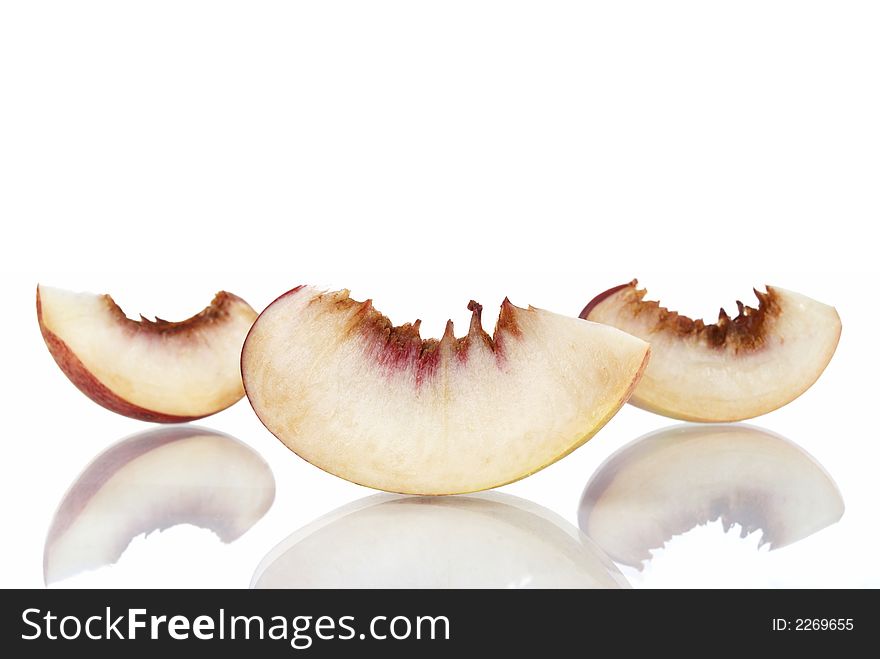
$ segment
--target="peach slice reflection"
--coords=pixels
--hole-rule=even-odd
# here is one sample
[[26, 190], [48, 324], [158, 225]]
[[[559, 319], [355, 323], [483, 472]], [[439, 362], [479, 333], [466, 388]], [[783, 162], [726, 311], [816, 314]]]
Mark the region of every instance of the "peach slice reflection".
[[775, 549], [794, 543], [838, 521], [844, 513], [844, 502], [834, 481], [818, 462], [793, 442], [766, 430], [741, 424], [700, 426], [678, 425], [644, 435], [615, 453], [595, 472], [584, 490], [579, 509], [579, 527], [616, 562], [642, 569], [652, 550], [660, 548], [673, 537], [702, 524], [720, 519], [726, 530], [738, 523], [744, 536], [761, 528], [763, 533], [761, 543]]
[[518, 497], [494, 493], [447, 498], [402, 497], [393, 495], [378, 495], [361, 499], [339, 509], [297, 531], [271, 551], [258, 566], [251, 584], [253, 588], [560, 588], [625, 588], [629, 585], [614, 564], [572, 525], [548, 510]]
[[110, 447], [91, 462], [67, 491], [53, 518], [44, 548], [44, 580], [49, 584], [84, 571], [115, 563], [135, 537], [181, 524], [188, 524], [211, 530], [226, 544], [242, 535], [267, 512], [275, 498], [275, 481], [270, 468], [263, 458], [247, 445], [223, 433], [188, 425], [165, 427], [136, 434]]

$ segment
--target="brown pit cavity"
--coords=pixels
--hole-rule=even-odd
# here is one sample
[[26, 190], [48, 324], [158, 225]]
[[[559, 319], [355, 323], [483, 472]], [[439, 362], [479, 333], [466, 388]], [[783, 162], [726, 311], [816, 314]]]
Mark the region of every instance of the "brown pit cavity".
[[769, 286], [767, 294], [754, 290], [759, 303], [757, 308], [747, 306], [737, 300], [738, 314], [732, 319], [722, 307], [717, 322], [708, 325], [701, 319], [694, 320], [684, 315], [661, 306], [658, 301], [645, 300], [646, 289], [637, 289], [637, 280], [632, 283], [618, 289], [624, 291], [627, 306], [634, 316], [651, 315], [655, 320], [654, 331], [661, 331], [674, 334], [682, 338], [694, 338], [699, 341], [704, 341], [707, 346], [719, 349], [730, 348], [737, 352], [758, 350], [763, 346], [773, 321], [779, 314], [780, 306], [777, 294]]
[[341, 310], [353, 311], [348, 332], [356, 332], [367, 339], [372, 346], [372, 351], [376, 359], [382, 366], [397, 369], [414, 366], [420, 381], [434, 372], [442, 354], [447, 352], [466, 362], [472, 344], [481, 343], [494, 352], [500, 360], [503, 356], [502, 337], [506, 335], [516, 336], [520, 334], [516, 319], [516, 308], [507, 300], [503, 303], [493, 337], [482, 326], [482, 305], [472, 300], [467, 307], [472, 314], [468, 334], [456, 339], [452, 320], [448, 321], [442, 339], [420, 337], [421, 320], [396, 326], [384, 315], [374, 308], [371, 300], [360, 302], [351, 299], [347, 290], [338, 293], [323, 293], [316, 296], [311, 302], [331, 303]]
[[175, 335], [195, 332], [225, 319], [230, 315], [231, 307], [242, 299], [224, 290], [215, 295], [210, 305], [190, 318], [180, 321], [168, 321], [157, 317], [152, 320], [141, 315], [139, 320], [130, 319], [115, 302], [110, 295], [104, 295], [103, 299], [110, 312], [116, 319], [134, 331], [160, 335]]

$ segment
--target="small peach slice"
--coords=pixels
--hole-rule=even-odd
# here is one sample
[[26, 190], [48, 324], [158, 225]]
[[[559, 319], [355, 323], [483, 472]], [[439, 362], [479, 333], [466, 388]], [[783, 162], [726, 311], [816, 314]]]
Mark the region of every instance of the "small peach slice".
[[814, 384], [829, 363], [837, 347], [841, 331], [840, 318], [834, 308], [788, 290], [769, 286], [766, 293], [755, 291], [759, 301], [757, 310], [737, 302], [739, 314], [733, 319], [721, 308], [718, 323], [706, 325], [702, 320], [693, 320], [645, 299], [646, 291], [638, 289], [636, 280], [600, 294], [584, 308], [579, 317], [615, 327], [650, 342], [652, 350], [652, 359], [630, 402], [639, 407], [671, 418], [701, 422], [726, 422], [744, 420], [768, 413], [791, 402]]
[[468, 336], [456, 339], [450, 321], [442, 340], [420, 338], [418, 322], [395, 327], [368, 302], [354, 302], [346, 292], [324, 293], [301, 286], [277, 299], [258, 317], [242, 351], [242, 373], [248, 398], [260, 419], [286, 446], [311, 463], [342, 478], [377, 489], [408, 494], [451, 494], [484, 490], [521, 479], [562, 458], [592, 437], [623, 406], [641, 375], [650, 353], [647, 343], [613, 328], [504, 302], [493, 338], [481, 328], [481, 306], [472, 301], [469, 307], [473, 314]]
[[47, 347], [60, 368], [81, 391], [105, 408], [135, 419], [164, 423], [179, 423], [204, 417], [226, 409], [244, 396], [239, 367], [241, 346], [257, 314], [246, 302], [231, 293], [219, 292], [208, 308], [182, 322], [128, 318], [110, 296], [78, 293], [38, 285], [36, 302], [39, 325]]

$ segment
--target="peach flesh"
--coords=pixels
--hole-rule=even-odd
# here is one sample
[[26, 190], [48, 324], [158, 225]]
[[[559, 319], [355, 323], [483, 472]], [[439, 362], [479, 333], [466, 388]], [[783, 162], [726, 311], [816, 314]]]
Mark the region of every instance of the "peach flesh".
[[532, 308], [520, 309], [505, 299], [493, 337], [482, 329], [480, 305], [471, 301], [472, 318], [467, 336], [456, 338], [450, 321], [441, 340], [420, 338], [418, 322], [395, 327], [368, 302], [351, 301], [347, 291], [328, 293], [300, 287], [280, 297], [263, 312], [248, 335], [242, 354], [242, 372], [247, 396], [262, 423], [295, 453], [332, 474], [376, 489], [409, 494], [455, 494], [488, 489], [526, 477], [570, 453], [594, 435], [622, 406], [644, 369], [650, 351], [645, 343], [614, 329]]

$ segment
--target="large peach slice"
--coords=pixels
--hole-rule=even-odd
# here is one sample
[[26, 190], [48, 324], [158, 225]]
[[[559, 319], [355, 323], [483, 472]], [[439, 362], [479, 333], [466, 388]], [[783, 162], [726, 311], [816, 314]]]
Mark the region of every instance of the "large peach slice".
[[670, 417], [688, 421], [725, 422], [749, 419], [782, 407], [802, 394], [819, 378], [835, 352], [841, 332], [840, 318], [834, 308], [788, 290], [768, 286], [766, 293], [755, 291], [759, 301], [757, 310], [738, 302], [739, 314], [733, 319], [722, 309], [717, 323], [707, 325], [701, 319], [696, 321], [660, 306], [658, 302], [644, 300], [647, 291], [637, 289], [637, 281], [611, 289], [593, 299], [581, 313], [581, 318], [613, 326], [650, 342], [652, 350], [651, 361], [630, 402], [638, 407]]
[[648, 359], [647, 343], [615, 329], [533, 308], [522, 309], [505, 300], [493, 338], [480, 327], [481, 305], [471, 302], [472, 318], [469, 335], [456, 340], [450, 321], [442, 340], [420, 339], [418, 322], [395, 327], [368, 302], [354, 302], [346, 292], [324, 293], [301, 286], [280, 297], [261, 314], [246, 340], [242, 355], [242, 371], [248, 399], [265, 426], [299, 456], [327, 471], [354, 482], [382, 490], [416, 494], [449, 494], [483, 490], [518, 480], [550, 464], [582, 445], [617, 412], [630, 395]]
[[102, 453], [89, 464], [66, 493], [52, 521], [44, 549], [44, 576], [48, 584], [84, 571], [115, 563], [136, 536], [182, 524], [188, 524], [212, 530], [225, 544], [237, 539], [264, 515], [274, 501], [275, 483], [270, 467], [253, 449], [230, 436], [195, 426], [168, 426], [140, 433], [119, 442]]
[[494, 492], [453, 498], [398, 497], [390, 495], [375, 495], [340, 508], [294, 533], [269, 553], [258, 566], [251, 583], [253, 588], [625, 588], [629, 586], [617, 567], [575, 527], [547, 509], [520, 498]]
[[776, 549], [792, 544], [841, 519], [845, 507], [837, 486], [821, 465], [796, 444], [765, 430], [739, 425], [675, 426], [642, 436], [610, 457], [594, 474], [584, 490], [579, 511], [580, 528], [617, 562], [641, 569], [653, 549], [661, 549], [668, 540], [697, 526], [720, 519], [726, 529], [738, 524], [744, 535], [761, 529], [761, 543]]
[[79, 389], [97, 403], [119, 414], [146, 421], [169, 423], [183, 422], [208, 416], [230, 406], [244, 396], [239, 367], [241, 347], [257, 313], [239, 297], [225, 292], [218, 293], [207, 308], [187, 320], [179, 322], [128, 318], [110, 296], [76, 293], [38, 285], [37, 294], [37, 315], [44, 340], [59, 367]]

